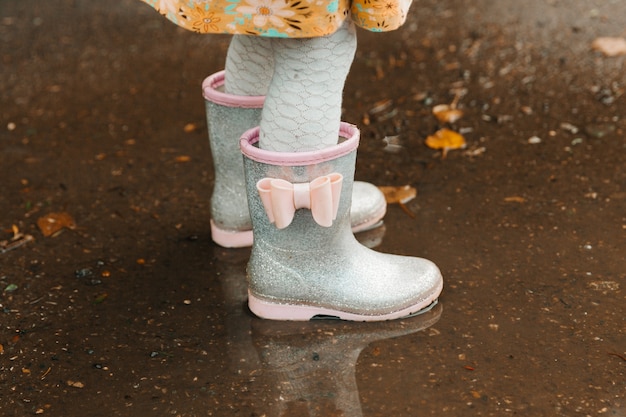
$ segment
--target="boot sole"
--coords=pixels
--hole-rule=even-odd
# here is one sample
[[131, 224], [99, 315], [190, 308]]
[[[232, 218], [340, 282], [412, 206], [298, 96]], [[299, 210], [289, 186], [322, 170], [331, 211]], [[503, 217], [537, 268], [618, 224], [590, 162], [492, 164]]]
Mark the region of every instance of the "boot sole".
[[241, 231], [221, 229], [211, 219], [210, 223], [211, 231], [211, 237], [214, 242], [220, 246], [226, 248], [243, 248], [252, 246], [253, 240], [253, 233], [251, 229]]
[[428, 311], [434, 307], [438, 302], [438, 298], [443, 288], [443, 282], [441, 279], [437, 287], [421, 301], [404, 309], [381, 315], [371, 315], [366, 312], [362, 313], [353, 313], [315, 306], [299, 305], [284, 303], [275, 303], [260, 299], [249, 292], [248, 297], [248, 306], [252, 313], [261, 318], [273, 320], [294, 321], [306, 321], [318, 319], [333, 319], [364, 322], [367, 321], [385, 321], [411, 317]]

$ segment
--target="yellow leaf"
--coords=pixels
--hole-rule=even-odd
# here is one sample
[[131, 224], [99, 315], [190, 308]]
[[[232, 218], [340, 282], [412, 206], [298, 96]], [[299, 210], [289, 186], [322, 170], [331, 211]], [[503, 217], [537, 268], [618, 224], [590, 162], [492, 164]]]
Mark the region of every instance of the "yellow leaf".
[[397, 203], [404, 204], [410, 201], [415, 198], [417, 194], [417, 190], [415, 188], [408, 185], [403, 186], [380, 186], [378, 187], [384, 195], [387, 203], [392, 204]]
[[425, 142], [427, 146], [433, 149], [442, 149], [444, 159], [449, 150], [460, 149], [465, 148], [466, 146], [465, 138], [460, 134], [449, 129], [444, 128], [427, 137]]

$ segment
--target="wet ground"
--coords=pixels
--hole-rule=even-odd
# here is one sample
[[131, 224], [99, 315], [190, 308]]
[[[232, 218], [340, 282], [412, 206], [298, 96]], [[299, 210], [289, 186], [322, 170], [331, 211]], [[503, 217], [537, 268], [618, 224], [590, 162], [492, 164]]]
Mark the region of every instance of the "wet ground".
[[[621, 1], [509, 0], [423, 0], [416, 3], [404, 29], [385, 35], [360, 32], [360, 46], [346, 90], [344, 119], [363, 129], [356, 177], [380, 185], [413, 185], [419, 194], [404, 207], [390, 205], [379, 251], [429, 257], [441, 267], [446, 285], [437, 308], [421, 317], [390, 323], [277, 323], [255, 319], [245, 309], [245, 265], [249, 250], [223, 250], [210, 242], [208, 217], [212, 172], [200, 86], [202, 78], [222, 68], [228, 36], [204, 37], [180, 30], [137, 1], [5, 0], [0, 1], [0, 242], [0, 409], [3, 416], [45, 415], [58, 416], [626, 416], [626, 178], [625, 57], [608, 57], [590, 46], [600, 36], [623, 37], [626, 12]], [[446, 154], [424, 146], [424, 139], [443, 126], [430, 111], [435, 104], [452, 104], [456, 96], [464, 117], [448, 127], [464, 136], [468, 147]], [[45, 237], [37, 221], [53, 214], [64, 231]], [[360, 236], [371, 243], [382, 236]]]

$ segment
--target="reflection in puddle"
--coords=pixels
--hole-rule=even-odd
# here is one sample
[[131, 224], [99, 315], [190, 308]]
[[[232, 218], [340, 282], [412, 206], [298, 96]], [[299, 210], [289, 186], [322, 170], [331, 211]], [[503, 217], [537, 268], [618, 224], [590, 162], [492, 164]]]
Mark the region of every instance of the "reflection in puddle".
[[219, 275], [227, 311], [226, 320], [231, 371], [240, 375], [252, 375], [254, 387], [250, 387], [255, 412], [268, 417], [317, 416], [331, 417], [335, 416], [356, 417], [362, 416], [360, 400], [355, 375], [357, 361], [362, 350], [373, 342], [412, 334], [428, 328], [439, 320], [442, 310], [441, 305], [436, 305], [433, 309], [418, 316], [402, 320], [366, 323], [325, 320], [305, 322], [281, 322], [257, 319], [246, 309], [245, 260], [233, 258], [233, 254], [224, 254], [219, 263]]

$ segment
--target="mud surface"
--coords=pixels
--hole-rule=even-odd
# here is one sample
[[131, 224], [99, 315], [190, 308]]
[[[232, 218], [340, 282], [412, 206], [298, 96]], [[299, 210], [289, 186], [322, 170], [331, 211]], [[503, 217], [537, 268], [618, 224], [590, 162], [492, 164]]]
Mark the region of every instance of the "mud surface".
[[[205, 37], [182, 31], [137, 1], [3, 0], [0, 4], [0, 242], [0, 408], [2, 416], [162, 416], [626, 416], [625, 280], [626, 276], [625, 57], [607, 57], [590, 46], [600, 36], [623, 36], [626, 11], [620, 1], [510, 0], [425, 0], [417, 2], [404, 29], [390, 34], [360, 33], [360, 46], [346, 90], [344, 119], [363, 129], [356, 178], [380, 185], [413, 185], [419, 194], [403, 208], [391, 204], [385, 219], [385, 234], [377, 250], [426, 257], [439, 264], [446, 286], [437, 308], [423, 316], [399, 322], [366, 325], [354, 323], [272, 323], [252, 317], [245, 308], [245, 266], [249, 250], [222, 250], [210, 241], [208, 215], [213, 175], [200, 84], [204, 77], [222, 68], [229, 37]], [[424, 139], [443, 126], [432, 114], [433, 105], [452, 103], [456, 96], [464, 117], [448, 127], [464, 135], [468, 147], [443, 154], [424, 145]], [[37, 220], [60, 212], [64, 231], [45, 238]]]

